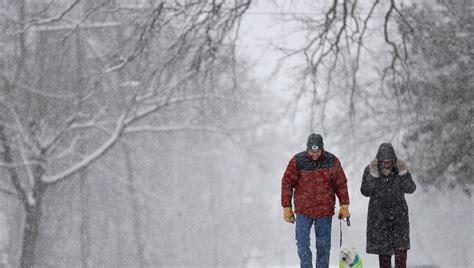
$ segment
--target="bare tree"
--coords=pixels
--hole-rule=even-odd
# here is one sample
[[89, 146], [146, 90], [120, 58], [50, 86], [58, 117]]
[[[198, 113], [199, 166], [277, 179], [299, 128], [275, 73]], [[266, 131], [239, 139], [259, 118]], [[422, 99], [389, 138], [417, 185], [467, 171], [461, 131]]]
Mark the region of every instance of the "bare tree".
[[106, 154], [124, 135], [146, 131], [167, 131], [175, 129], [199, 129], [217, 131], [217, 127], [196, 125], [191, 121], [174, 122], [178, 113], [188, 113], [191, 106], [203, 107], [210, 102], [234, 102], [232, 96], [208, 85], [211, 80], [224, 84], [234, 83], [235, 79], [217, 76], [213, 71], [220, 65], [233, 63], [233, 46], [240, 17], [249, 8], [250, 0], [228, 2], [224, 1], [139, 1], [133, 6], [124, 1], [16, 1], [14, 6], [2, 4], [4, 15], [1, 25], [2, 44], [0, 70], [1, 87], [0, 96], [0, 120], [1, 166], [8, 171], [11, 189], [1, 189], [18, 197], [23, 204], [26, 215], [21, 262], [21, 267], [32, 267], [35, 262], [35, 244], [42, 215], [42, 201], [48, 187], [70, 179]]
[[[277, 44], [277, 48], [284, 54], [282, 62], [294, 57], [302, 57], [305, 63], [299, 68], [298, 87], [296, 103], [305, 97], [310, 103], [311, 110], [310, 121], [311, 126], [318, 122], [324, 122], [328, 101], [335, 96], [344, 96], [343, 99], [348, 102], [348, 114], [353, 121], [356, 109], [356, 103], [366, 94], [365, 90], [378, 79], [383, 92], [384, 83], [398, 78], [405, 70], [408, 57], [406, 42], [408, 36], [413, 33], [413, 29], [406, 19], [401, 9], [402, 2], [394, 0], [384, 1], [333, 0], [322, 2], [303, 1], [297, 4], [305, 7], [305, 12], [297, 12], [290, 14], [277, 14], [284, 15], [284, 21], [296, 22], [297, 27], [304, 39], [301, 45], [291, 49]], [[400, 33], [397, 28], [397, 21], [405, 23], [404, 31]], [[395, 96], [399, 93], [388, 92], [388, 94]], [[379, 72], [374, 80], [373, 72]]]

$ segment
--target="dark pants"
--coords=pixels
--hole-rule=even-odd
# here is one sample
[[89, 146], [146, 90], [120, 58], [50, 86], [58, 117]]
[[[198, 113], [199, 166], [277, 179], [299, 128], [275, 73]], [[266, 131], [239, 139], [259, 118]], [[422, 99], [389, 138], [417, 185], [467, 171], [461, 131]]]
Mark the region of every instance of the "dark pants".
[[301, 268], [313, 267], [312, 264], [312, 253], [310, 247], [310, 232], [314, 223], [316, 240], [316, 268], [328, 268], [331, 244], [331, 227], [332, 217], [311, 218], [301, 214], [296, 214], [296, 236], [298, 255], [300, 259]]
[[[406, 268], [407, 258], [407, 250], [396, 250], [395, 253], [395, 268]], [[391, 255], [379, 255], [379, 267], [382, 268], [390, 268], [391, 266]]]

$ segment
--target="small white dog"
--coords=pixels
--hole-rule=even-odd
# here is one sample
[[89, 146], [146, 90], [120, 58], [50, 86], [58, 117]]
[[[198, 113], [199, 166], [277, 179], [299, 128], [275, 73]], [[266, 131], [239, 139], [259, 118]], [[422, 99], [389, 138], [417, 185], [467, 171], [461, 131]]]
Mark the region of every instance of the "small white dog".
[[354, 247], [350, 247], [352, 248], [342, 248], [339, 255], [339, 268], [361, 268], [363, 267], [361, 259]]

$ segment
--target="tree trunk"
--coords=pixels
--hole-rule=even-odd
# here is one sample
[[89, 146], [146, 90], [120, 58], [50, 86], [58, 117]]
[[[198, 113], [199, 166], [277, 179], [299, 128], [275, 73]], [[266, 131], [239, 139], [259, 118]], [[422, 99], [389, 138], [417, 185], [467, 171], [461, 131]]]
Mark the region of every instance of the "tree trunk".
[[148, 256], [146, 252], [145, 243], [145, 239], [143, 236], [143, 230], [142, 225], [141, 212], [143, 205], [140, 197], [136, 187], [138, 187], [133, 174], [133, 168], [132, 164], [131, 153], [125, 143], [122, 143], [122, 147], [124, 151], [125, 155], [126, 166], [128, 186], [128, 190], [130, 194], [132, 204], [133, 222], [134, 236], [137, 244], [138, 258], [138, 267], [149, 267]]
[[27, 205], [25, 206], [26, 212], [26, 223], [24, 229], [23, 243], [21, 261], [21, 267], [25, 268], [28, 267], [32, 267], [34, 263], [34, 254], [35, 246], [37, 238], [39, 225], [42, 213], [41, 209], [40, 202], [36, 202], [33, 206]]
[[42, 207], [41, 207], [44, 190], [46, 189], [46, 185], [42, 183], [40, 185], [36, 185], [34, 193], [35, 201], [33, 205], [25, 204], [26, 220], [24, 228], [23, 243], [22, 248], [21, 263], [21, 267], [24, 268], [33, 267], [35, 258], [34, 254], [35, 252], [35, 248], [38, 236], [39, 226], [42, 214]]
[[[35, 248], [38, 236], [39, 228], [40, 223], [42, 215], [42, 202], [44, 195], [46, 189], [48, 185], [40, 180], [44, 173], [43, 167], [37, 165], [32, 168], [33, 173], [34, 185], [32, 191], [33, 202], [24, 202], [24, 204], [26, 215], [26, 219], [24, 227], [23, 243], [22, 248], [22, 254], [20, 262], [22, 268], [33, 267], [35, 259]], [[42, 152], [40, 157], [44, 157], [44, 152]]]
[[89, 198], [90, 198], [89, 194], [88, 175], [86, 170], [82, 170], [79, 172], [80, 180], [80, 188], [81, 216], [82, 214], [81, 221], [80, 229], [81, 235], [81, 264], [83, 268], [91, 267], [90, 263], [90, 243], [91, 239], [90, 226], [90, 213]]

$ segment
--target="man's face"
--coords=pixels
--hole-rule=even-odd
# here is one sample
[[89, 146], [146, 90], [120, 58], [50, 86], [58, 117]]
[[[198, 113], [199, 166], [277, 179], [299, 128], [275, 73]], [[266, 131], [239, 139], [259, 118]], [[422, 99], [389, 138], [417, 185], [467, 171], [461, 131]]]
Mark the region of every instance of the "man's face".
[[316, 150], [308, 150], [308, 153], [313, 160], [315, 160], [319, 159], [322, 154], [323, 151], [320, 149]]

